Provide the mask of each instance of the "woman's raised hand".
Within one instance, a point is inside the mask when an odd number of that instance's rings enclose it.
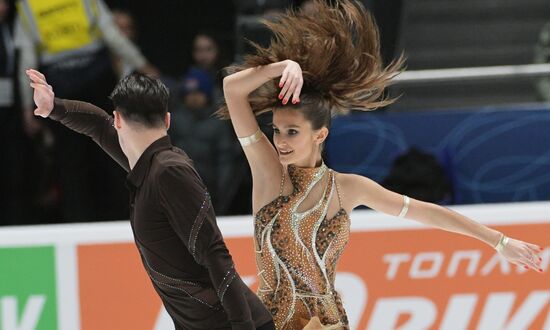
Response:
[[[301,89],[303,85],[303,79],[301,67],[298,63],[291,60],[282,61],[285,63],[285,67],[282,73],[281,78],[279,83],[279,87],[281,90],[278,97],[282,102],[283,105],[287,104],[290,100],[293,104],[300,102],[300,95]]]

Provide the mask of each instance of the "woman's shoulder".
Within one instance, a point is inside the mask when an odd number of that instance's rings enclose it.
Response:
[[[378,184],[373,180],[365,176],[357,174],[349,173],[343,173],[335,172],[335,179],[338,186],[341,190],[348,198],[357,199],[357,203],[361,198],[361,196],[370,191],[375,191]]]
[[[365,177],[364,176],[352,173],[348,173],[338,172],[334,170],[330,170],[334,173],[335,179],[340,187],[347,187],[356,185],[359,181],[365,180],[369,179]]]

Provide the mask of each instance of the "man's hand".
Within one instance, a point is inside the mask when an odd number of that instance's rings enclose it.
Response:
[[[27,75],[31,81],[30,86],[33,87],[34,91],[33,99],[37,107],[34,111],[34,115],[43,117],[45,118],[49,116],[53,109],[54,105],[54,94],[53,90],[51,86],[47,84],[45,77],[42,73],[32,69],[26,70]]]

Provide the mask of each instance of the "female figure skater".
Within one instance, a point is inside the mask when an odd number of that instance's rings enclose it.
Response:
[[[340,298],[334,287],[336,264],[349,238],[350,212],[357,206],[364,205],[381,212],[418,221],[425,224],[476,238],[495,248],[510,262],[540,271],[539,247],[513,239],[443,207],[409,198],[385,189],[373,181],[359,175],[338,173],[326,167],[321,156],[324,142],[328,134],[332,116],[344,114],[350,109],[368,110],[393,102],[381,97],[384,89],[402,65],[401,58],[384,68],[381,63],[378,30],[372,18],[360,4],[346,0],[340,0],[333,7],[316,0],[317,12],[312,16],[290,11],[274,22],[266,23],[275,35],[269,48],[256,47],[257,54],[246,58],[243,66],[231,68],[236,72],[223,79],[226,105],[217,112],[223,118],[230,118],[250,165],[253,178],[253,211],[255,215],[255,245],[260,284],[258,295],[272,313],[277,329],[348,329],[348,322]],[[260,130],[254,115],[273,110],[274,147]]]

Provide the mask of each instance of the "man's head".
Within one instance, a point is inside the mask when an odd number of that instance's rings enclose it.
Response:
[[[166,128],[166,119],[168,111],[169,96],[169,92],[166,86],[159,80],[153,79],[141,74],[132,74],[122,79],[116,86],[110,96],[115,108],[115,122],[117,119],[117,114],[121,116],[124,121],[130,125],[135,126],[140,126],[147,129]]]
[[[115,107],[114,116],[114,126],[117,131],[120,144],[123,150],[127,150],[128,147],[137,140],[160,134],[165,134],[170,125],[170,114],[168,113],[169,93],[168,89],[160,80],[156,80],[140,74],[132,74],[121,80],[117,85],[110,96]]]

